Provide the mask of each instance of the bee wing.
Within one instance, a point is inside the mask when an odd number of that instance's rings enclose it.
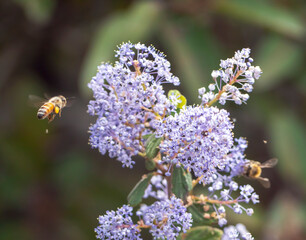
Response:
[[[50,96],[46,93],[44,93],[44,98],[49,99],[52,97]]]
[[[260,166],[262,168],[271,168],[275,166],[277,164],[278,160],[279,159],[274,158],[267,160],[268,161],[262,163]]]
[[[31,106],[37,107],[41,107],[47,100],[43,98],[39,97],[35,95],[29,95],[28,105],[29,104]]]
[[[270,188],[270,184],[271,186],[270,181],[268,178],[257,177],[259,178],[256,178],[256,180],[258,180],[262,186],[266,188]]]
[[[68,97],[70,98],[66,98],[67,102],[66,106],[64,107],[71,107],[74,103],[76,100],[76,98],[74,97]]]

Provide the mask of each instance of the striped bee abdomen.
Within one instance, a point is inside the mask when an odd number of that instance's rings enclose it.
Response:
[[[54,109],[54,104],[50,102],[46,102],[48,103],[43,104],[38,111],[37,114],[38,119],[43,119],[47,117]]]

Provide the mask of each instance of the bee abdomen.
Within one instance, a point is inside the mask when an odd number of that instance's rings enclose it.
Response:
[[[38,111],[37,115],[38,119],[43,119],[45,115],[45,110],[44,112],[40,111]]]
[[[38,111],[37,114],[38,119],[43,119],[47,117],[53,110],[54,109],[54,105],[52,103],[48,102],[46,103],[42,106],[41,107]]]

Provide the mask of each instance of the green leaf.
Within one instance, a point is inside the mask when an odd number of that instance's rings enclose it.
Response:
[[[190,173],[188,172],[181,166],[177,167],[175,165],[173,170],[172,177],[172,191],[178,198],[183,199],[184,199],[187,194],[191,189],[192,191],[192,177]]]
[[[302,232],[301,230],[306,228],[305,204],[302,199],[299,199],[292,195],[285,192],[280,192],[274,199],[270,206],[266,211],[266,215],[265,219],[266,219],[264,226],[266,230],[273,231],[274,234],[280,236],[280,239],[292,239],[292,233],[297,233]],[[262,231],[266,232],[266,236],[268,236],[268,231]],[[290,232],[286,231],[290,228]],[[262,239],[265,239],[264,235]],[[290,219],[290,221],[287,220]]]
[[[145,166],[148,171],[151,171],[155,169],[156,165],[154,160],[152,159],[146,159],[145,162]]]
[[[196,226],[209,225],[217,221],[213,218],[209,219],[204,218],[204,213],[203,205],[198,204],[194,204],[188,207],[188,212],[192,214],[193,224],[193,226]],[[210,206],[210,210],[205,213],[211,214],[209,213],[213,212],[213,208],[211,207]]]
[[[297,39],[302,39],[305,35],[305,27],[302,18],[297,15],[294,11],[290,12],[288,9],[279,7],[275,4],[273,5],[267,1],[240,0],[233,0],[229,1],[225,0],[219,0],[215,2],[215,7],[218,12],[244,22],[248,22],[258,26],[264,27],[289,37]]]
[[[279,159],[278,166],[283,175],[297,183],[301,184],[305,189],[306,185],[306,160],[306,150],[305,146],[306,140],[306,131],[304,123],[293,114],[289,111],[281,110],[272,114],[269,123],[268,129],[270,130],[271,142],[274,154]]]
[[[162,138],[156,138],[154,133],[148,139],[146,142],[146,157],[151,160],[156,157],[157,154],[159,150],[158,147],[160,145]]]
[[[180,234],[180,235],[178,238],[178,240],[220,240],[223,234],[223,231],[219,229],[207,226],[197,226],[199,227],[194,227],[189,230],[185,233]]]
[[[13,0],[23,8],[25,13],[29,19],[37,23],[43,24],[47,22],[50,18],[52,15],[55,5],[55,1],[51,0]]]
[[[167,50],[168,55],[176,60],[175,65],[179,72],[176,74],[180,76],[180,79],[186,79],[181,84],[183,89],[185,90],[185,95],[188,96],[188,101],[195,103],[199,101],[197,93],[197,89],[203,87],[203,75],[204,77],[203,71],[206,67],[199,64],[197,60],[191,52],[186,42],[184,35],[179,34],[179,31],[177,31],[176,26],[170,22],[165,22],[162,27],[161,39]]]
[[[201,205],[196,205],[194,204],[188,207],[188,213],[189,211],[192,215],[193,223],[194,226],[203,225],[204,222],[208,222],[207,221],[203,216],[204,213],[203,208]]]
[[[152,173],[149,174],[144,176],[135,186],[129,194],[127,200],[128,198],[128,202],[131,206],[135,206],[139,204],[142,200],[143,194],[144,196],[145,191],[148,186],[153,175]]]
[[[161,21],[162,12],[158,3],[150,1],[143,1],[141,2],[136,2],[128,11],[115,14],[105,23],[98,29],[93,40],[93,42],[86,57],[81,76],[80,87],[84,94],[89,95],[90,91],[87,87],[87,85],[90,80],[96,73],[97,66],[101,64],[101,61],[112,61],[114,58],[114,51],[119,43],[130,41],[134,43],[146,40],[154,33]]]
[[[286,80],[288,76],[292,77],[292,76],[300,66],[303,62],[302,60],[303,54],[299,47],[295,44],[278,36],[274,35],[268,35],[263,39],[262,43],[259,48],[256,52],[255,60],[256,64],[254,65],[258,65],[262,68],[263,73],[258,81],[256,81],[256,90],[268,90],[277,85],[281,81]]]
[[[182,109],[185,105],[186,107],[187,102],[186,98],[177,90],[170,90],[168,93],[168,99],[169,97],[174,95],[179,101],[180,99],[180,101],[177,105],[177,107],[176,105],[177,109]]]

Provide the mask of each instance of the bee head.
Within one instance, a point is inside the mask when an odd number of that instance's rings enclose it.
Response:
[[[65,105],[66,107],[67,102],[66,98],[64,96],[60,95],[59,97],[61,100],[64,108]]]

